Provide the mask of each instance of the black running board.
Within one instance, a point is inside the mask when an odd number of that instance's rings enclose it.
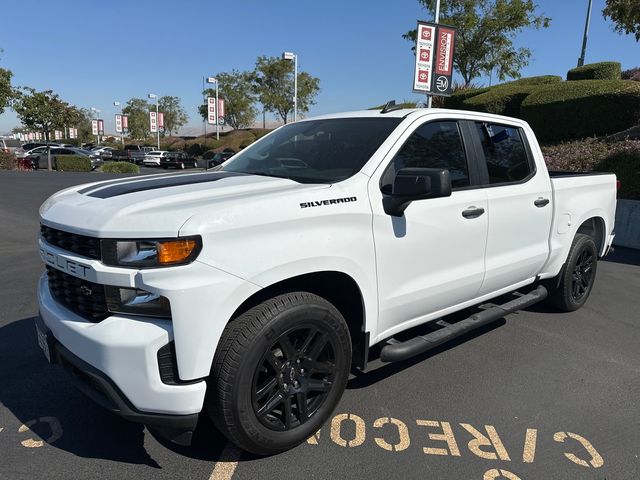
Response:
[[[382,348],[379,359],[384,362],[390,362],[401,361],[434,348],[453,339],[490,323],[511,313],[528,307],[545,299],[548,293],[544,286],[539,286],[528,294],[519,297],[502,305],[497,305],[482,311],[454,324],[440,323],[447,326],[428,334],[415,337],[403,342],[396,341]]]

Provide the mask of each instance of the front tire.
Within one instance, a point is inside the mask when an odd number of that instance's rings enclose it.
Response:
[[[577,233],[574,239],[566,262],[559,276],[547,282],[549,293],[548,302],[559,309],[566,312],[578,310],[586,303],[594,284],[597,268],[598,253],[596,245],[590,236]]]
[[[306,292],[296,292],[281,295],[257,305],[228,324],[224,331],[216,352],[210,377],[207,410],[218,429],[233,443],[244,450],[261,455],[275,454],[294,447],[313,435],[330,416],[342,396],[349,375],[351,359],[351,340],[345,320],[334,306],[319,296]]]

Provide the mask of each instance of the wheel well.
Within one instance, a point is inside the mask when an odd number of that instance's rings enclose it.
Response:
[[[577,233],[585,234],[591,237],[596,245],[599,257],[601,255],[605,240],[605,225],[604,220],[600,217],[592,217],[583,222],[578,229]]]
[[[250,309],[266,300],[285,293],[297,291],[303,291],[313,293],[325,299],[334,305],[344,317],[350,332],[353,348],[353,365],[362,368],[366,365],[369,345],[368,335],[364,330],[365,321],[364,302],[360,289],[354,279],[348,275],[338,271],[324,271],[305,274],[287,279],[268,286],[257,292],[242,303],[233,314],[231,321]]]

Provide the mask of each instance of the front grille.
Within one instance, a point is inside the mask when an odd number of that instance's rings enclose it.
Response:
[[[101,248],[100,239],[71,233],[59,230],[43,225],[41,225],[41,234],[44,240],[50,244],[82,256],[99,260],[101,259]]]
[[[47,271],[49,287],[52,294],[56,300],[70,310],[91,321],[98,322],[110,315],[107,306],[104,286],[75,277],[47,265]]]

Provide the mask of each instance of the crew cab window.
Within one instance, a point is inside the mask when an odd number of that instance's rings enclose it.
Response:
[[[528,177],[533,171],[526,152],[522,137],[522,133],[519,128],[487,123],[476,123],[486,162],[490,184],[498,184],[522,181]]]
[[[425,124],[417,128],[394,157],[389,166],[383,175],[381,183],[381,190],[385,193],[391,193],[394,179],[397,171],[403,168],[440,168],[449,170],[453,188],[462,188],[470,185],[468,167],[459,127],[457,121],[438,121]]]

